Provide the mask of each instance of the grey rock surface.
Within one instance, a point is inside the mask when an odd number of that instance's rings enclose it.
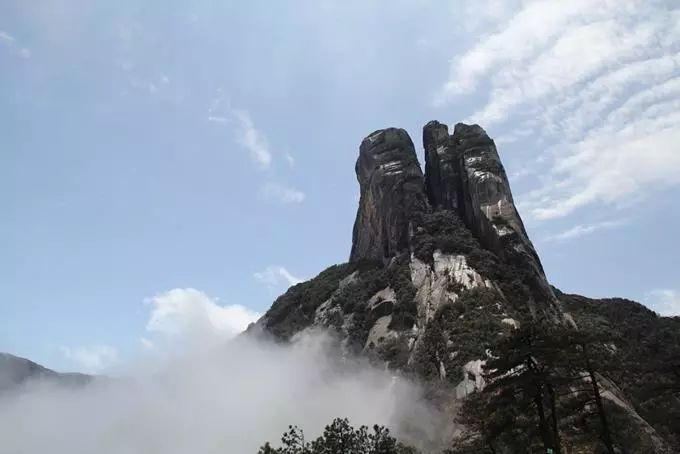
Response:
[[[551,318],[560,319],[559,304],[547,281],[538,255],[526,232],[524,225],[515,205],[507,176],[494,142],[480,125],[455,124],[453,135],[448,134],[447,126],[433,120],[424,127],[423,136],[426,164],[426,183],[428,199],[435,209],[451,209],[456,211],[484,247],[525,272],[533,298],[528,303],[533,312],[541,312]]]
[[[388,128],[376,131],[365,138],[360,147],[360,154],[356,164],[356,172],[360,187],[360,201],[353,232],[353,240],[350,261],[365,259],[383,260],[394,256],[398,253],[408,249],[410,237],[417,224],[419,215],[426,211],[428,206],[424,190],[423,174],[417,159],[413,143],[407,132],[402,129]]]

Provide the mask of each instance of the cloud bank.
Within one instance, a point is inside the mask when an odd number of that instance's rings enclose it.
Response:
[[[355,424],[386,424],[402,436],[417,431],[421,437],[436,430],[436,415],[423,405],[419,389],[405,380],[395,378],[385,371],[336,355],[333,340],[326,335],[309,333],[299,337],[288,347],[242,337],[211,347],[202,346],[153,368],[149,360],[133,368],[129,377],[97,381],[81,389],[60,389],[44,384],[37,384],[19,394],[0,396],[0,436],[3,452],[20,453],[56,453],[145,454],[149,453],[182,454],[255,453],[264,440],[277,441],[289,424],[301,425],[309,437],[318,435],[326,423],[339,416],[348,417]]]

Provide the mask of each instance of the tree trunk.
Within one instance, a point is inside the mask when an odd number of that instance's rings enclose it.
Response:
[[[532,357],[529,354],[526,358],[526,364],[533,376],[536,386],[536,393],[534,397],[534,401],[539,417],[539,429],[544,448],[546,451],[550,448],[554,449],[554,442],[553,438],[550,434],[546,420],[543,402],[544,401],[543,384],[539,379],[539,373]]]
[[[553,434],[553,438],[555,446],[555,454],[561,454],[561,444],[558,425],[558,421],[556,409],[556,399],[554,390],[551,384],[547,384],[548,397],[550,401],[551,413],[551,418]]]
[[[545,449],[552,448],[552,439],[551,439],[546,421],[544,409],[543,404],[543,393],[538,386],[538,391],[534,398],[535,403],[539,417],[539,430],[541,434],[541,438]]]
[[[586,345],[582,344],[583,353],[585,358],[586,366],[593,390],[596,405],[602,426],[602,435],[603,441],[609,454],[615,454],[603,403],[601,397],[598,384],[597,379],[588,354]]]

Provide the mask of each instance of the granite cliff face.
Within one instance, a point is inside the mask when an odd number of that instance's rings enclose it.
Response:
[[[356,164],[356,172],[360,187],[360,201],[353,232],[353,240],[350,261],[356,261],[362,259],[382,259],[392,257],[408,248],[415,224],[428,207],[423,189],[423,175],[418,162],[413,143],[405,130],[392,128],[375,131],[364,139],[360,147],[360,154]]]
[[[423,177],[411,139],[403,129],[390,128],[374,132],[362,142],[356,170],[360,186],[360,201],[355,223],[350,261],[355,262],[362,259],[387,260],[405,251],[412,251],[415,243],[414,238],[423,224],[423,214],[441,211],[453,211],[478,240],[481,246],[524,272],[529,296],[526,302],[528,308],[535,316],[537,311],[559,323],[562,317],[558,302],[546,278],[539,258],[528,236],[514,203],[508,179],[493,141],[480,126],[458,123],[450,136],[446,125],[433,121],[424,126],[423,141],[425,152],[425,176]]]
[[[532,298],[527,301],[531,312],[542,311],[556,320],[561,319],[557,300],[548,283],[538,256],[527,234],[520,216],[515,206],[507,176],[493,141],[479,125],[456,124],[452,135],[448,134],[447,126],[433,120],[424,127],[423,138],[425,150],[427,195],[434,209],[446,209],[455,210],[478,239],[483,247],[493,252],[519,269],[525,270]]]
[[[336,333],[342,348],[349,354],[360,354],[401,374],[418,378],[429,385],[432,399],[450,422],[461,401],[486,386],[482,367],[493,354],[495,344],[525,323],[546,323],[551,326],[576,326],[577,322],[564,308],[565,295],[558,297],[548,281],[513,200],[509,182],[493,141],[479,125],[456,124],[451,135],[447,126],[433,120],[424,127],[425,174],[421,170],[413,143],[404,129],[389,128],[376,131],[362,141],[356,166],[360,195],[349,262],[329,267],[315,278],[290,288],[249,331],[266,333],[284,341],[309,328],[324,328]],[[665,442],[613,383],[606,396],[632,429],[637,445],[665,453]],[[457,436],[443,423],[440,440]],[[437,440],[428,440],[423,447],[437,447]],[[623,437],[620,443],[634,443]]]

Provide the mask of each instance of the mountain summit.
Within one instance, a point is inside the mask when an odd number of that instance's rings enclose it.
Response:
[[[614,340],[596,360],[610,365],[615,358],[619,365],[641,354],[660,359],[659,344],[671,342],[670,351],[680,353],[680,332],[677,319],[665,319],[626,300],[593,300],[559,292],[550,285],[513,200],[509,182],[494,142],[481,126],[457,123],[451,135],[446,125],[432,120],[422,129],[426,172],[422,172],[413,142],[404,129],[390,128],[374,131],[361,142],[356,168],[360,197],[348,263],[332,266],[311,280],[291,287],[249,331],[265,332],[285,342],[305,329],[316,327],[335,331],[344,352],[363,355],[375,362],[427,385],[433,402],[450,419],[443,422],[440,438],[457,438],[461,430],[446,430],[462,404],[489,385],[485,365],[497,356],[499,345],[524,326],[561,327]],[[617,450],[626,445],[633,452],[671,452],[668,443],[678,444],[680,430],[672,418],[680,414],[680,402],[665,405],[662,419],[650,407],[655,397],[644,392],[649,369],[623,374],[620,368],[601,368],[597,375],[606,388],[602,395],[607,407],[619,426],[615,433]],[[585,419],[568,421],[563,443],[578,452],[597,452],[597,438]],[[674,382],[672,369],[653,375],[663,383]],[[500,452],[531,452],[506,443]],[[632,343],[631,333],[645,339],[644,345]]]

